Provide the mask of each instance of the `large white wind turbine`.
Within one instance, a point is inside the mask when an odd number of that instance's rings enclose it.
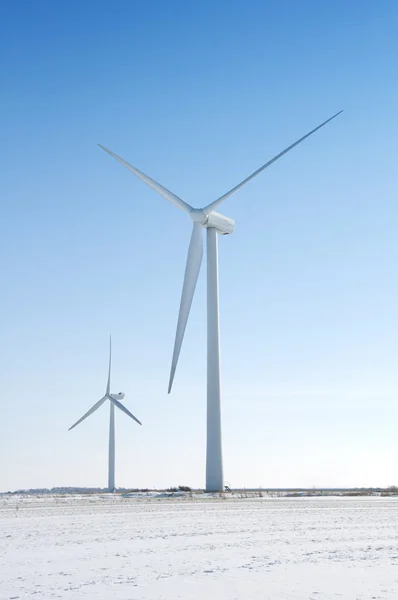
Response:
[[[114,410],[115,406],[130,417],[139,424],[143,424],[119,401],[124,398],[125,394],[124,393],[110,394],[111,364],[111,354],[112,350],[111,345],[111,339],[110,339],[108,379],[107,383],[105,396],[95,404],[75,423],[68,429],[70,431],[98,409],[106,400],[110,400],[110,416],[109,439],[109,455],[108,478],[108,491],[113,492],[115,489],[115,415]]]
[[[202,228],[207,229],[207,442],[206,465],[206,492],[223,491],[223,475],[221,429],[220,356],[219,327],[218,270],[218,245],[217,234],[233,234],[235,224],[233,220],[214,211],[221,203],[285,154],[340,114],[340,111],[289,146],[266,163],[229,191],[213,202],[202,208],[194,208],[170,191],[108,149],[99,144],[99,146],[123,165],[150,187],[189,216],[193,222],[193,229],[189,246],[175,339],[168,390],[170,394],[178,360],[203,256],[203,245]]]

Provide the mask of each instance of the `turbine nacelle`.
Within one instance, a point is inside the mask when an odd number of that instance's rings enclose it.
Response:
[[[111,392],[111,397],[115,399],[120,400],[124,399],[125,395],[125,393],[112,394]]]
[[[219,234],[223,235],[232,234],[234,230],[235,226],[235,221],[219,213],[213,211],[208,215],[208,219],[204,227],[209,228],[215,228]]]

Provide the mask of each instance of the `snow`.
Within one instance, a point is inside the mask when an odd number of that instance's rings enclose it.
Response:
[[[398,499],[378,497],[366,498],[327,497],[323,498],[224,498],[187,495],[169,498],[158,495],[129,497],[96,494],[90,495],[0,496],[0,600],[35,598],[51,599],[186,600],[316,600],[347,599],[352,600],[393,599],[398,597]]]

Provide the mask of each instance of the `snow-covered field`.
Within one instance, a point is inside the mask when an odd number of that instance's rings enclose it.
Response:
[[[321,600],[340,599],[365,600],[398,598],[398,498],[253,498],[249,499],[193,498],[127,498],[105,495],[59,497],[61,496],[0,496],[0,600],[33,598],[147,600],[163,599],[206,600]]]

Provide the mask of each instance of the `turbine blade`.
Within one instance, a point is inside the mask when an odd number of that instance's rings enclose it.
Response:
[[[142,424],[126,407],[119,401],[109,394],[108,397],[113,404],[139,424],[142,425]]]
[[[105,396],[95,404],[76,422],[69,428],[69,432],[71,430],[79,424],[94,412],[107,400],[108,396]]]
[[[98,144],[103,150],[109,154],[134,174],[151,188],[170,202],[185,212],[190,213],[193,208],[187,203],[163,186],[148,176],[108,149],[100,144]]]
[[[203,254],[203,245],[202,226],[198,223],[194,223],[188,252],[183,287],[181,297],[179,313],[176,332],[168,391],[170,393],[172,386],[185,331],[195,290],[201,266]]]
[[[305,135],[289,146],[266,163],[250,175],[240,183],[215,201],[211,203],[203,209],[203,213],[208,214],[214,210],[226,199],[245,185],[251,180],[276,161],[318,130],[324,126],[343,112],[343,110],[341,110]]]
[[[111,335],[110,337],[109,356],[109,363],[108,378],[106,391],[106,395],[108,395],[110,391],[110,386],[111,368],[111,356],[112,350]]]

